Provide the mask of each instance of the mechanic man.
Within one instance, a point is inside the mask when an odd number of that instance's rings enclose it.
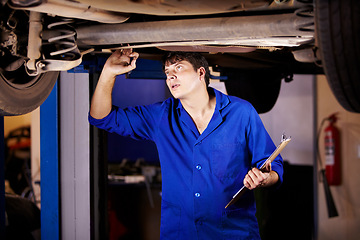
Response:
[[[207,60],[199,53],[171,52],[164,57],[164,70],[167,76],[166,83],[173,97],[162,102],[146,106],[129,107],[122,109],[112,106],[111,95],[116,76],[130,71],[136,67],[137,53],[130,49],[114,52],[105,63],[92,99],[89,117],[90,123],[105,130],[136,139],[146,139],[154,141],[157,145],[162,171],[162,205],[160,234],[162,239],[200,240],[215,239],[260,239],[253,192],[248,190],[236,203],[225,209],[226,205],[243,184],[248,188],[266,187],[281,184],[283,171],[282,160],[279,155],[273,163],[268,165],[264,172],[258,169],[276,148],[264,127],[255,109],[248,102],[236,97],[225,95],[218,91],[208,87],[210,74]]]

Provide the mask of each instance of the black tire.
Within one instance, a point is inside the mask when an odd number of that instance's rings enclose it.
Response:
[[[12,11],[8,5],[0,5],[0,78],[0,115],[5,116],[21,115],[31,112],[42,104],[48,96],[56,82],[58,76],[58,72],[51,72],[40,74],[37,76],[28,76],[24,65],[27,58],[28,41],[29,23],[28,13],[24,11]]]
[[[265,70],[267,71],[261,71],[245,72],[240,70],[230,71],[225,71],[222,73],[229,78],[225,82],[226,89],[228,94],[234,96],[244,99],[248,101],[252,104],[259,114],[261,113],[265,113],[271,110],[275,104],[278,98],[280,90],[281,85],[281,81],[283,78],[283,74],[276,72]]]
[[[25,71],[24,67],[23,67],[13,72],[8,72],[0,71],[0,115],[5,116],[9,116],[20,115],[28,113],[32,111],[38,107],[43,103],[50,93],[57,80],[58,72],[50,72],[46,73],[33,77],[28,76]]]
[[[360,23],[360,1],[356,0],[315,0],[315,7],[316,34],[324,69],[329,85],[338,101],[347,111],[360,113]]]

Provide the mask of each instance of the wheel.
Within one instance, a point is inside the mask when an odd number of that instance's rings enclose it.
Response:
[[[226,89],[228,94],[239,97],[248,101],[252,104],[259,114],[268,112],[272,109],[276,102],[279,94],[281,85],[281,81],[284,76],[280,73],[267,70],[261,71],[256,71],[246,72],[237,70],[228,71],[226,70],[222,73],[229,78],[225,82]]]
[[[50,93],[57,79],[58,72],[51,72],[40,74],[37,76],[29,76],[24,65],[27,57],[28,41],[28,24],[21,24],[29,22],[28,15],[23,11],[14,11],[9,9],[7,5],[0,5],[0,115],[19,115],[28,113],[40,106]]]
[[[324,69],[329,85],[338,101],[347,111],[360,113],[360,25],[360,1],[356,0],[315,0],[315,7],[316,35]]]
[[[6,116],[26,114],[32,111],[38,107],[43,103],[50,93],[57,80],[58,72],[50,72],[46,73],[33,77],[28,76],[25,70],[24,65],[21,68],[15,71],[11,72],[7,72],[0,68],[0,115]]]

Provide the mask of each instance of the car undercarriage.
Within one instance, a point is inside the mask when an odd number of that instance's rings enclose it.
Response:
[[[1,91],[0,108],[0,115],[15,115],[27,113],[39,106],[46,98],[56,81],[58,71],[69,70],[81,64],[82,60],[100,54],[106,54],[117,48],[132,48],[139,52],[143,58],[158,60],[165,51],[194,51],[203,53],[211,65],[223,74],[228,75],[228,87],[234,88],[238,85],[244,86],[239,79],[258,85],[273,81],[258,79],[270,75],[278,89],[282,79],[290,80],[292,74],[320,74],[325,73],[335,95],[342,106],[349,111],[360,112],[359,65],[356,60],[359,55],[359,3],[355,1],[297,0],[259,0],[255,1],[245,0],[207,1],[203,0],[191,1],[164,1],[148,0],[140,1],[116,0],[96,1],[83,0],[77,1],[43,0],[3,0],[1,8],[0,87]],[[254,73],[259,71],[267,73],[259,76]],[[261,110],[265,112],[270,110],[272,106]],[[244,73],[247,75],[246,79],[239,76]],[[275,104],[278,91],[274,92]],[[345,16],[352,16],[349,21]]]

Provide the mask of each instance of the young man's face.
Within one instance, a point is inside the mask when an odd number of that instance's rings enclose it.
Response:
[[[164,71],[167,77],[166,82],[169,89],[174,98],[180,99],[180,100],[185,98],[191,96],[191,94],[195,94],[197,90],[202,87],[206,87],[204,79],[204,74],[201,74],[205,71],[202,67],[195,71],[191,63],[185,60],[173,63],[166,62],[165,66]]]

